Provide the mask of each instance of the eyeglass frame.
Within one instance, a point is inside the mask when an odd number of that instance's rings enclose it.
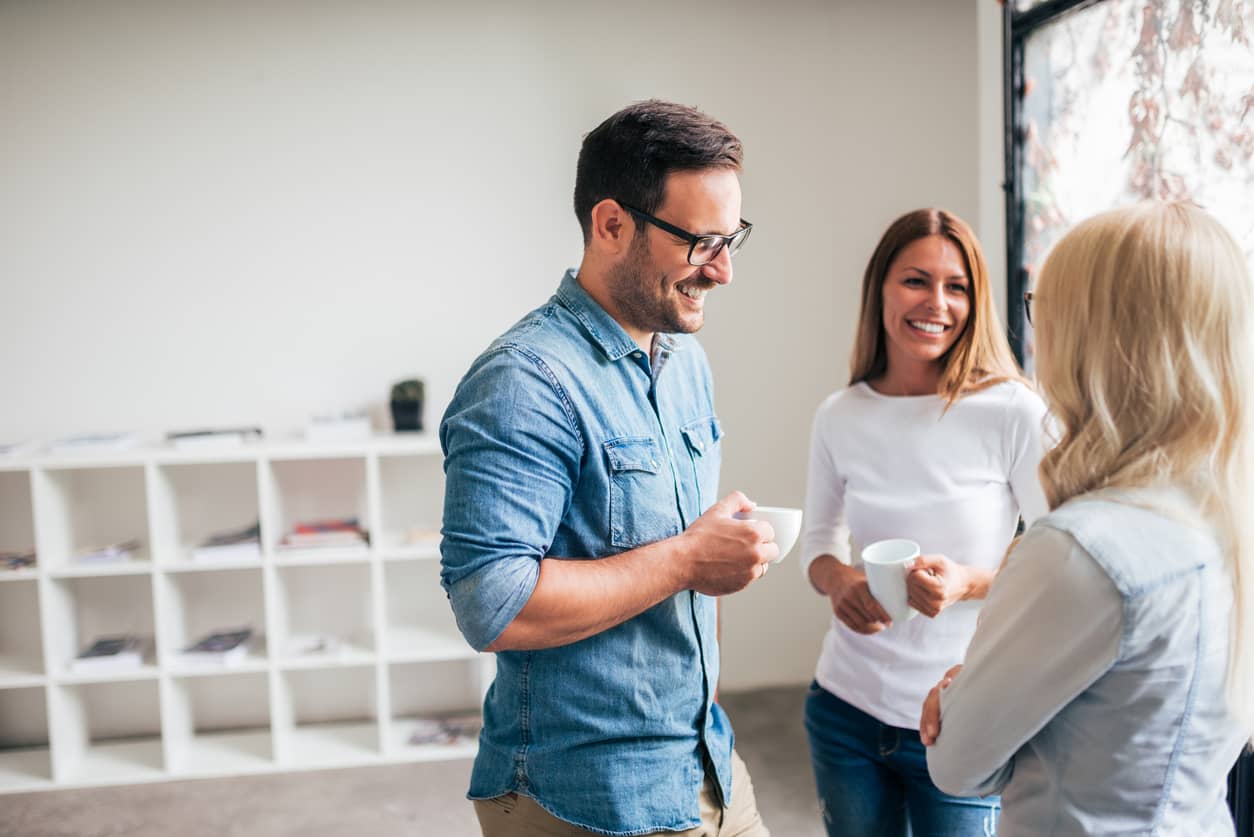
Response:
[[[1028,325],[1033,325],[1032,316],[1032,305],[1034,301],[1034,293],[1031,291],[1025,291],[1023,294],[1023,300],[1026,318]]]
[[[698,267],[713,262],[725,247],[728,248],[729,258],[737,253],[747,239],[754,225],[743,218],[738,219],[742,226],[733,234],[727,235],[710,233],[697,235],[616,199],[617,203],[633,215],[643,219],[664,231],[688,242],[689,246],[687,260],[689,265]],[[698,243],[710,239],[717,239],[721,242],[708,261],[698,263],[692,262],[693,253]],[[738,239],[739,243],[732,245]]]

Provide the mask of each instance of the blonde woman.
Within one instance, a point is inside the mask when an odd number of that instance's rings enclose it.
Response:
[[[805,718],[815,776],[827,833],[844,837],[915,834],[938,835],[992,834],[996,826],[998,799],[960,798],[943,793],[932,784],[918,732],[922,699],[939,676],[963,657],[982,599],[1022,515],[1029,521],[1046,509],[1037,476],[1043,404],[1021,378],[995,314],[981,247],[968,225],[940,209],[920,209],[898,218],[884,233],[866,268],[849,386],[828,398],[818,409],[813,430],[802,556],[803,570],[817,591],[829,597],[833,613],[806,705]],[[894,537],[917,540],[923,552],[908,577],[909,599],[921,616],[894,625],[869,592],[856,545]]]
[[[1059,440],[1039,469],[1052,512],[1029,530],[1011,553],[990,594],[963,668],[943,679],[928,697],[922,727],[932,777],[949,793],[1003,793],[1005,831],[1014,834],[1084,834],[1229,835],[1234,828],[1225,804],[1225,776],[1254,727],[1254,637],[1251,626],[1254,573],[1251,496],[1252,342],[1250,275],[1238,246],[1215,220],[1192,205],[1153,203],[1095,216],[1059,241],[1043,267],[1034,297],[1039,382],[1058,426]]]

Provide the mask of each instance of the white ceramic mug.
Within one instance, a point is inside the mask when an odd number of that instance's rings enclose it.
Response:
[[[875,542],[863,548],[861,555],[870,591],[895,623],[911,619],[918,615],[918,611],[909,606],[906,579],[915,558],[920,555],[920,546],[916,542],[905,539],[889,539]]]
[[[773,563],[778,562],[791,550],[799,535],[803,513],[801,509],[796,508],[765,506],[758,506],[750,511],[736,513],[735,518],[764,521],[770,523],[775,533],[775,542],[779,548],[779,555]]]

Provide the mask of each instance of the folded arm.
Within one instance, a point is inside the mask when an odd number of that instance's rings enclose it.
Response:
[[[539,649],[569,644],[622,623],[680,591],[690,589],[713,595],[735,592],[762,575],[762,566],[778,555],[769,524],[732,518],[735,512],[754,506],[738,491],[718,502],[680,535],[612,556],[551,556],[549,552],[563,518],[571,507],[588,446],[552,376],[537,359],[506,349],[480,360],[462,383],[440,427],[446,471],[441,577],[462,633],[475,649],[494,651]]]
[[[927,709],[921,731],[925,740],[939,732],[928,752],[928,769],[938,788],[957,796],[986,795],[1000,791],[1013,774],[1013,759],[1017,751],[1062,709],[1111,667],[1118,651],[1122,625],[1122,600],[1108,576],[1068,534],[1038,525],[1024,537],[993,584],[963,666],[949,686],[939,692],[939,730],[930,730]]]

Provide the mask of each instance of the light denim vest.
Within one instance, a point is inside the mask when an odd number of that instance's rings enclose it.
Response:
[[[1122,640],[1113,666],[1063,708],[1015,756],[1013,782],[1002,792],[1005,814],[998,828],[1000,834],[1078,834],[1231,835],[1234,829],[1225,800],[1227,774],[1245,738],[1225,707],[1232,595],[1215,535],[1154,510],[1090,496],[1070,501],[1036,523],[1068,533],[1108,575],[1123,599]]]

